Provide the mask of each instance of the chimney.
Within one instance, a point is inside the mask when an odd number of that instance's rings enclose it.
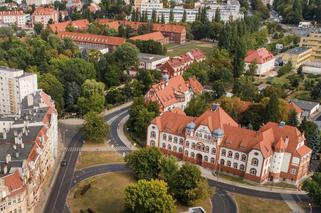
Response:
[[[289,137],[287,135],[284,141],[287,148],[289,141]]]
[[[16,145],[13,145],[13,149],[16,150],[17,146],[16,148]]]
[[[279,127],[282,128],[286,125],[285,121],[281,121],[279,124]]]
[[[6,174],[7,174],[8,170],[7,165],[5,165],[3,169],[3,173]]]
[[[3,133],[3,139],[7,139],[7,134],[6,129]]]
[[[211,111],[213,111],[213,112],[217,110],[218,109],[220,105],[215,103],[214,102],[211,106]]]
[[[15,157],[18,158],[19,158],[20,154],[19,156],[19,152],[15,152]]]
[[[24,144],[25,143],[21,142],[21,149],[24,149]]]

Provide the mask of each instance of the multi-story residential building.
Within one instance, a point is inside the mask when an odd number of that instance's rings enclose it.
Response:
[[[185,9],[181,6],[177,6],[173,8],[163,8],[159,0],[151,0],[144,2],[141,6],[141,12],[147,12],[148,18],[151,19],[153,11],[157,12],[156,13],[156,18],[157,16],[160,21],[162,16],[163,16],[166,24],[169,22],[170,14],[172,11],[173,15],[173,22],[182,22],[184,11],[186,14],[186,22],[194,22],[199,14],[199,8],[189,9]],[[227,21],[240,19],[244,17],[244,14],[240,10],[240,3],[236,0],[228,0],[223,3],[217,3],[216,1],[212,1],[205,3],[201,6],[207,8],[207,16],[208,20],[212,20],[215,16],[217,9],[220,11],[220,16],[222,21],[227,22]]]
[[[69,38],[75,42],[81,49],[95,49],[102,50],[107,49],[107,52],[111,52],[115,51],[117,47],[125,43],[126,40],[124,38],[120,37],[107,36],[91,34],[86,33],[70,32],[61,32],[57,35],[61,38]]]
[[[158,31],[162,33],[164,37],[168,38],[169,42],[172,42],[180,44],[185,43],[186,39],[186,31],[185,26],[173,24],[163,24],[153,23],[152,26],[152,31]],[[134,22],[125,20],[121,20],[101,19],[97,19],[97,22],[101,24],[107,25],[108,27],[117,31],[120,25],[126,26],[130,26],[134,31],[138,31],[138,29],[141,25],[148,24],[144,22]]]
[[[128,38],[131,40],[138,41],[136,40],[143,41],[153,40],[153,41],[161,43],[162,45],[166,45],[168,42],[168,38],[164,37],[162,33],[158,31],[154,32],[153,32],[145,34],[132,37]]]
[[[213,104],[211,108],[198,117],[193,117],[187,116],[182,112],[165,112],[153,120],[148,127],[147,132],[147,146],[152,147],[157,147],[165,153],[170,154],[187,161],[198,164],[207,168],[214,169],[218,172],[224,172],[240,176],[248,180],[263,183],[269,180],[275,182],[287,182],[293,184],[298,184],[308,175],[308,171],[312,150],[305,145],[305,136],[296,127],[285,125],[285,122],[275,123],[269,122],[263,126],[257,131],[242,128],[218,105]]]
[[[67,28],[70,27],[78,31],[84,31],[88,29],[89,25],[89,21],[86,19],[80,19],[82,20],[68,21],[58,23],[50,24],[49,27],[52,32],[57,33],[63,32],[67,31]]]
[[[45,7],[37,7],[33,13],[32,16],[33,24],[38,23],[44,24],[43,25],[45,28],[50,20],[51,20],[55,23],[57,23],[59,18],[59,12],[53,8]]]
[[[169,79],[169,77],[167,74],[163,74],[163,80],[159,83],[153,84],[151,88],[145,96],[145,101],[153,101],[158,103],[159,105],[160,112],[170,111],[176,108],[183,110],[186,108],[189,102],[194,95],[202,93],[203,87],[196,78],[189,78],[186,82],[182,76],[177,76]]]
[[[10,213],[19,212],[23,213],[40,212],[34,207],[39,201],[44,184],[49,175],[53,173],[53,166],[57,157],[58,139],[58,126],[57,113],[53,102],[49,96],[40,90],[26,96],[23,100],[21,106],[21,115],[10,115],[0,116],[0,147],[1,151],[0,156],[1,173],[0,175],[1,201],[0,199],[1,212]]]
[[[54,0],[26,0],[27,5],[34,5],[36,6],[49,5],[54,3]]]
[[[192,49],[192,50],[180,56],[172,58],[165,63],[160,66],[160,70],[165,71],[169,74],[170,77],[179,76],[177,75],[182,75],[185,70],[194,62],[199,62],[205,60],[205,54],[200,50],[196,48],[197,49]]]
[[[305,37],[301,37],[300,43],[300,47],[307,47],[312,48],[313,52],[313,56],[315,60],[321,61],[321,33],[310,33],[309,36]]]
[[[291,61],[293,67],[297,69],[298,68],[306,62],[311,60],[313,52],[311,48],[303,47],[296,47],[294,48],[289,50],[284,53],[283,53],[282,57],[283,61],[287,63],[290,61]]]
[[[249,50],[244,60],[245,62],[245,70],[247,70],[249,69],[251,64],[255,63],[257,67],[256,71],[256,75],[265,75],[269,72],[273,70],[275,65],[275,58],[271,52],[264,48],[260,48],[256,50]]]
[[[169,60],[169,57],[167,56],[161,55],[149,54],[143,53],[139,53],[138,55],[139,63],[139,67],[140,69],[153,70],[157,69],[159,66]]]
[[[79,11],[82,9],[83,5],[81,0],[67,0],[66,7],[67,10],[72,11],[74,10]]]
[[[0,102],[1,100],[0,109],[0,114],[20,114],[21,104],[22,100],[28,95],[34,93],[38,88],[37,82],[37,78],[36,74],[28,73],[21,70],[14,69],[5,67],[0,67]]]
[[[15,25],[18,27],[22,28],[26,27],[27,17],[27,15],[22,12],[24,11],[0,11],[0,24],[3,25]]]

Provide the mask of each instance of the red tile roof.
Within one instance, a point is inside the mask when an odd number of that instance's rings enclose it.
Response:
[[[16,171],[11,174],[4,176],[4,180],[5,184],[8,188],[10,193],[10,196],[17,194],[22,191],[25,190],[25,186],[23,181],[20,175],[18,170],[14,170]]]
[[[190,54],[190,55],[193,59],[198,61],[201,60],[205,59],[205,55],[204,52],[203,52],[197,48],[193,49],[186,53],[189,54]]]
[[[88,29],[89,23],[90,22],[86,19],[80,19],[82,20],[68,21],[52,24],[50,24],[49,27],[53,33],[54,32],[57,33],[66,31],[67,26],[71,26],[75,28],[80,30],[84,30]]]
[[[299,114],[303,112],[303,110],[297,105],[293,102],[291,102],[293,101],[289,102],[288,107],[289,112],[291,110],[295,110],[296,113]]]
[[[24,15],[24,12],[20,10],[21,11],[0,11],[0,16],[20,16]]]
[[[54,13],[58,13],[57,12],[54,8],[42,7],[36,7],[36,8],[32,15],[34,16],[35,15],[53,15]]]
[[[273,59],[274,58],[273,54],[266,49],[264,48],[260,48],[256,50],[251,50],[247,52],[247,55],[244,60],[247,63],[254,63],[254,62],[258,64],[263,64]]]
[[[120,37],[116,37],[99,35],[83,33],[73,32],[62,32],[58,33],[58,36],[62,38],[69,38],[75,42],[79,42],[90,43],[108,45],[117,46],[121,45],[125,43],[125,39]]]
[[[158,42],[162,42],[165,38],[161,32],[153,32],[151,33],[150,33],[142,35],[136,36],[129,38],[130,40],[134,40],[134,41],[138,40],[145,41],[152,40]]]
[[[188,82],[189,86],[191,87],[195,94],[200,94],[203,90],[204,89],[200,82],[194,77],[190,78],[189,77]]]

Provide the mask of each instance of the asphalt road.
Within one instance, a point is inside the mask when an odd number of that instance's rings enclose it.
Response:
[[[46,213],[58,213],[69,212],[67,209],[65,204],[69,190],[72,184],[72,180],[74,175],[74,171],[79,152],[82,145],[82,141],[84,140],[84,135],[80,132],[76,133],[69,141],[70,135],[74,128],[74,127],[67,125],[60,127],[60,131],[62,128],[65,132],[63,135],[65,146],[66,148],[64,158],[67,162],[67,166],[63,167],[58,167],[59,171],[54,184],[51,190],[51,192],[44,211]],[[104,117],[106,121],[111,119],[116,116],[128,110],[128,107],[123,109],[116,111]]]

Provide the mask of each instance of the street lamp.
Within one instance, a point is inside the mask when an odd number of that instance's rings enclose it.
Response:
[[[310,209],[310,213],[312,213],[312,204],[310,203],[308,204]]]

